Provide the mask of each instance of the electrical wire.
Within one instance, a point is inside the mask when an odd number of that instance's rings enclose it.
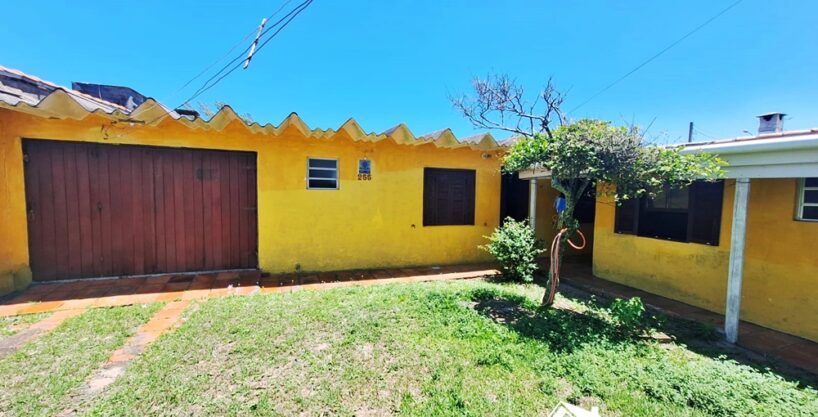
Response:
[[[257,29],[253,29],[248,33],[238,42],[231,47],[219,58],[208,65],[197,74],[171,93],[169,97],[173,97],[186,88],[196,80],[200,78],[217,64],[226,58],[241,45],[247,43],[248,40],[256,34]],[[283,10],[283,9],[294,0],[286,0],[265,20],[271,20]],[[158,100],[142,111],[144,113],[156,106],[159,105]],[[241,56],[247,53],[250,47],[249,46],[240,53]]]
[[[744,0],[737,0],[693,29],[667,46],[663,49],[638,65],[634,68],[605,87],[597,92],[567,113],[567,114],[571,114],[608,90],[634,73],[662,55],[680,43],[712,22],[717,19],[742,2]]]
[[[695,127],[693,128],[694,132],[698,133],[704,136],[709,139],[713,140],[717,139],[715,137],[706,133],[701,131]]]
[[[186,105],[216,85],[241,66],[243,61],[246,57],[243,54],[249,51],[250,45],[244,51],[207,80],[202,86],[187,99],[175,108],[180,108]],[[277,27],[275,31],[256,48],[255,54],[257,54],[274,38],[285,28],[302,12],[315,0],[305,0],[283,17],[262,32],[262,36]],[[169,113],[165,113],[146,123],[151,124],[169,115]],[[227,72],[223,72],[232,64],[234,64]]]
[[[193,97],[187,100],[183,105],[199,95],[204,90],[209,89],[208,84],[221,75],[227,68],[236,63],[245,60],[247,52],[252,48],[249,44],[239,55],[225,65],[208,79],[199,89],[194,92]],[[272,35],[273,37],[295,17],[308,6],[314,0],[305,0],[287,14],[271,25],[266,27],[264,31],[262,31],[260,38],[278,26],[287,19],[286,24]],[[256,49],[256,54],[269,40],[269,39]],[[225,77],[222,76],[216,80],[216,83]],[[232,67],[229,72],[235,71],[235,67]],[[273,15],[267,20],[272,20]]]

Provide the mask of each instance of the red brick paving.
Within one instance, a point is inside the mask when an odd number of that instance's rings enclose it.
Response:
[[[189,276],[143,277],[36,285],[0,306],[0,315],[13,315],[57,310],[55,314],[12,337],[0,341],[0,356],[5,351],[11,352],[24,343],[54,328],[67,318],[81,313],[87,308],[113,306],[164,301],[170,302],[161,309],[130,338],[126,341],[123,347],[112,353],[107,362],[91,376],[78,392],[72,395],[72,406],[62,412],[61,416],[75,416],[86,403],[100,393],[125,371],[127,365],[163,333],[179,325],[182,314],[192,300],[212,297],[329,288],[341,286],[382,284],[392,282],[412,282],[451,279],[473,278],[497,274],[496,270],[481,265],[467,268],[443,268],[432,274],[407,276],[404,270],[381,271],[378,275],[385,278],[377,279],[370,272],[329,273],[298,275],[279,275],[262,278],[258,272],[227,272]],[[44,301],[52,299],[57,293],[62,300]],[[352,281],[361,277],[369,280],[360,282]]]
[[[0,304],[0,317],[50,311],[81,311],[86,308],[116,306],[164,301],[164,302],[187,301],[214,297],[341,287],[401,282],[416,282],[440,280],[476,278],[498,273],[490,264],[435,267],[417,267],[381,270],[354,270],[322,273],[261,275],[258,271],[233,271],[192,275],[182,274],[114,279],[77,281],[65,283],[37,284]],[[564,281],[589,291],[611,296],[624,297],[638,296],[649,306],[669,314],[712,324],[719,328],[723,325],[723,315],[622,285],[594,277],[588,266],[567,264]],[[818,343],[742,321],[740,326],[739,345],[750,350],[785,362],[808,371],[818,374]]]
[[[0,357],[5,356],[15,351],[24,344],[49,332],[70,318],[80,314],[86,310],[82,309],[74,309],[70,310],[59,311],[33,324],[27,328],[13,335],[0,340]]]
[[[13,336],[0,340],[0,357],[14,351],[23,344],[50,331],[67,319],[80,314],[88,308],[166,301],[167,305],[160,310],[129,339],[122,348],[114,352],[104,366],[93,374],[75,397],[77,407],[63,411],[62,416],[74,416],[79,406],[102,391],[124,372],[128,364],[162,334],[179,325],[181,316],[192,300],[224,296],[335,288],[359,285],[374,285],[398,282],[415,282],[475,278],[494,275],[498,272],[487,265],[466,265],[437,268],[410,268],[370,271],[345,271],[310,274],[281,274],[263,277],[257,272],[223,272],[215,274],[155,276],[36,285],[0,305],[0,316],[56,311],[56,313]],[[818,344],[753,324],[742,322],[740,328],[739,345],[768,357],[772,357],[818,375]],[[720,326],[724,323],[721,315],[676,301],[594,277],[589,268],[571,264],[565,274],[565,282],[592,292],[608,296],[629,297],[638,296],[649,306],[667,314],[707,322]]]
[[[89,377],[86,382],[77,392],[72,395],[72,402],[74,406],[62,412],[61,417],[75,416],[83,405],[103,391],[108,386],[124,373],[129,363],[136,357],[144,352],[146,348],[162,334],[178,326],[181,322],[182,313],[189,306],[190,301],[172,301],[155,313],[151,319],[137,330],[135,334],[126,341],[123,347],[113,352],[106,363]]]
[[[232,271],[197,274],[172,274],[157,276],[130,277],[115,279],[95,279],[78,281],[37,284],[9,299],[0,303],[0,317],[50,311],[57,311],[158,302],[186,301],[205,298],[278,291],[270,288],[279,288],[284,291],[329,287],[328,283],[342,282],[351,285],[377,284],[391,282],[412,282],[443,279],[474,278],[498,273],[489,264],[441,267],[437,269],[421,268],[388,269],[371,271],[357,270],[320,273],[262,275],[257,271]]]

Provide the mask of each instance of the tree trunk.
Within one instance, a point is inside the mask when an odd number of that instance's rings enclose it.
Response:
[[[563,229],[567,230],[562,235],[558,243],[558,252],[556,256],[552,253],[550,258],[552,263],[557,265],[550,265],[545,292],[541,303],[544,306],[551,306],[558,288],[559,282],[559,275],[555,276],[554,271],[558,271],[563,259],[569,238],[573,237],[579,227],[579,225],[572,215],[579,200],[584,193],[588,185],[588,180],[574,180],[570,181],[567,187],[558,179],[552,178],[552,187],[559,191],[564,195],[566,202],[565,210],[557,216],[557,231],[558,235]],[[556,285],[552,291],[552,282],[556,281]]]
[[[574,223],[572,222],[566,222],[563,218],[563,214],[568,219],[573,220],[573,214],[574,204],[569,203],[566,197],[566,208],[562,215],[558,216],[557,225],[557,233],[564,229],[569,229],[562,236],[558,244],[558,253],[556,257],[551,254],[551,261],[556,263],[557,265],[561,265],[564,257],[568,239],[573,236],[576,228],[566,223]],[[546,289],[542,301],[542,306],[552,306],[554,296],[550,293],[553,280],[559,280],[558,276],[554,277],[554,268],[549,266],[548,278],[546,284]],[[558,289],[559,281],[557,281],[557,287],[554,288],[554,294]]]

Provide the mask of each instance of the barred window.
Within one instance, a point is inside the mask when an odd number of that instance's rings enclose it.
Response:
[[[307,181],[307,189],[330,190],[336,190],[339,188],[338,177],[338,159],[313,158],[308,158]]]
[[[643,198],[624,201],[616,210],[615,232],[675,241],[715,245],[719,244],[723,195],[723,181],[709,182],[694,182],[690,187],[678,189],[666,188],[653,199]]]
[[[798,195],[798,201],[796,217],[798,220],[811,221],[818,221],[818,177],[813,178],[805,178],[799,180]]]

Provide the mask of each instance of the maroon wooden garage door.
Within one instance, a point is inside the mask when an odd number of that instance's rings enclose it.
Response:
[[[27,140],[23,143],[25,159],[25,183],[27,199],[30,261],[35,281],[92,277],[257,267],[256,157],[254,153],[198,150],[35,140]]]

